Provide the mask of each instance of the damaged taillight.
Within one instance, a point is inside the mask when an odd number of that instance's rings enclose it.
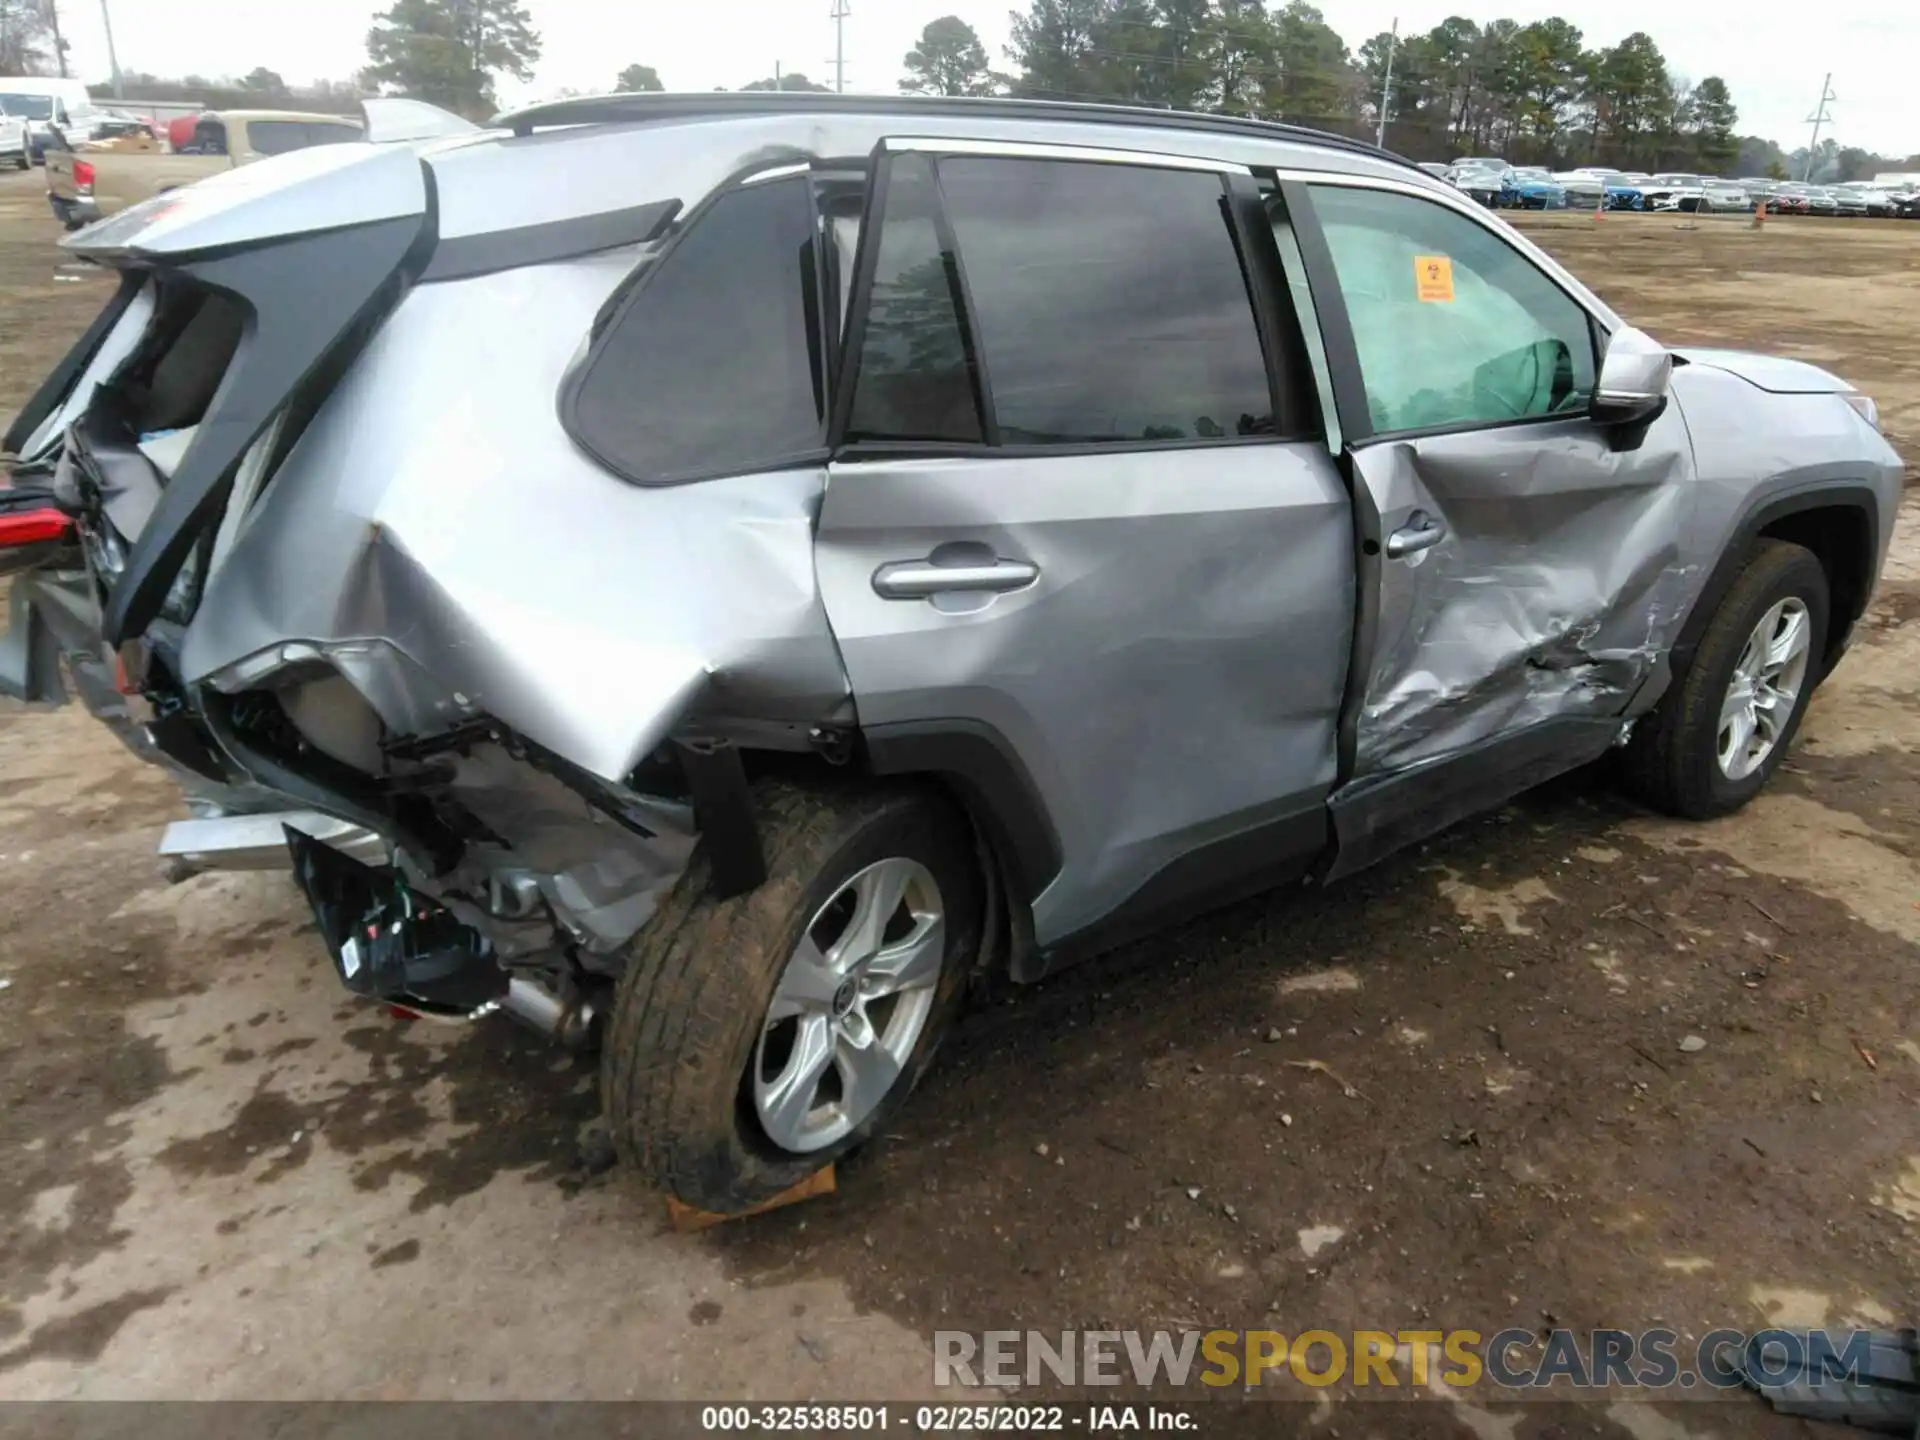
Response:
[[[73,519],[57,509],[45,506],[15,514],[0,515],[0,549],[62,540],[70,537],[74,528]]]

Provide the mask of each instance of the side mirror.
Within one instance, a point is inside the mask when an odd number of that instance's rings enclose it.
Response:
[[[1628,425],[1653,419],[1665,408],[1673,362],[1670,352],[1643,332],[1627,326],[1612,335],[1604,355],[1596,388],[1590,407],[1590,417],[1600,425]]]

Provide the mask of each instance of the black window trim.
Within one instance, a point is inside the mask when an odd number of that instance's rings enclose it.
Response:
[[[874,287],[882,225],[874,222],[884,215],[891,186],[891,158],[883,141],[869,154],[867,194],[855,250],[854,270],[846,314],[847,319],[833,363],[830,390],[832,406],[826,433],[826,449],[830,458],[843,448],[851,417],[852,397],[867,331]]]
[[[976,328],[974,302],[965,262],[951,218],[938,155],[928,155],[935,199],[935,225],[955,305],[956,318],[985,447],[1001,448],[1003,436],[995,406],[985,345]]]
[[[774,456],[744,469],[736,463],[656,477],[637,476],[622,462],[601,452],[584,434],[578,418],[578,399],[585,380],[602,358],[610,336],[667,267],[671,257],[723,199],[750,185],[798,179],[806,184],[815,216],[813,239],[817,291],[821,249],[816,192],[809,172],[825,167],[813,157],[790,155],[778,158],[762,158],[732,173],[676,222],[661,245],[642,259],[633,278],[620,282],[627,288],[612,311],[596,318],[587,352],[564,374],[556,399],[557,416],[564,432],[578,449],[603,470],[624,482],[646,489],[665,489],[743,475],[765,474],[826,465],[832,451],[822,434],[822,444]]]
[[[858,246],[848,325],[834,379],[835,411],[827,442],[831,458],[848,462],[929,458],[1022,459],[1150,452],[1177,452],[1252,445],[1286,445],[1322,439],[1311,366],[1274,239],[1251,219],[1262,203],[1252,169],[1239,163],[1149,152],[949,138],[929,139],[887,137],[872,152],[873,177]],[[1214,174],[1222,183],[1222,211],[1241,271],[1266,373],[1274,428],[1271,434],[1039,444],[1000,444],[986,360],[976,339],[964,260],[948,215],[938,168],[941,158],[989,158],[1093,164]],[[985,394],[975,391],[986,442],[918,440],[848,440],[848,425],[869,312],[892,162],[910,155],[924,156],[933,168],[938,206],[937,231],[959,277],[960,332],[971,373]]]
[[[1456,204],[1423,188],[1333,172],[1266,171],[1262,175],[1273,182],[1300,248],[1318,317],[1345,448],[1355,451],[1380,442],[1408,442],[1428,437],[1491,431],[1583,419],[1583,411],[1566,411],[1501,420],[1475,420],[1381,432],[1373,423],[1347,305],[1312,194],[1315,187],[1378,191],[1433,205],[1474,223],[1552,285],[1584,316],[1597,379],[1604,356],[1603,338],[1611,334],[1608,321],[1561,280],[1465,204]]]

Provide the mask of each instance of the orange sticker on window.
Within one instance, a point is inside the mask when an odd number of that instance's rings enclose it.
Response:
[[[1414,261],[1417,299],[1422,302],[1452,302],[1455,298],[1453,274],[1450,257],[1442,256],[1415,256]]]

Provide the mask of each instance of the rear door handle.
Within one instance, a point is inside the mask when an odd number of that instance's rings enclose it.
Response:
[[[1446,534],[1446,526],[1423,511],[1417,510],[1412,513],[1407,525],[1391,533],[1386,541],[1385,552],[1388,558],[1402,558],[1425,550],[1438,543]]]
[[[883,565],[873,574],[872,585],[877,594],[886,599],[921,599],[947,593],[1005,593],[1025,588],[1036,581],[1040,573],[1038,567],[1028,562],[1000,559],[987,563],[959,565],[942,565],[927,559],[893,562]]]

